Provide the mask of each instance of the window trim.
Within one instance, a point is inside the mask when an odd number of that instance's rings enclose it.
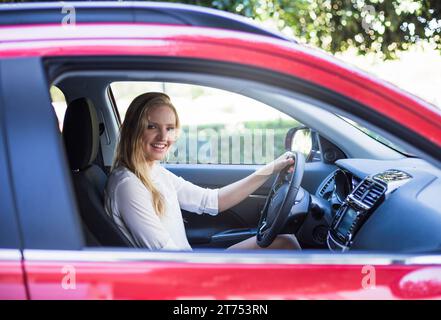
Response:
[[[409,254],[365,253],[352,253],[354,254],[325,252],[321,253],[313,253],[305,251],[301,251],[294,253],[288,253],[275,250],[260,251],[250,250],[245,255],[243,251],[215,252],[209,250],[199,249],[191,252],[171,251],[149,251],[141,249],[132,248],[128,250],[102,250],[91,248],[82,251],[68,250],[34,250],[30,249],[24,250],[23,256],[26,261],[54,261],[91,262],[165,262],[197,264],[254,264],[258,265],[275,264],[302,265],[414,265],[441,264],[441,255],[420,254],[414,255]]]
[[[112,89],[110,83],[109,84],[106,89],[106,93],[108,98],[110,102],[110,105],[112,109],[113,113],[116,117],[118,126],[121,126],[122,124],[121,116],[120,115]]]

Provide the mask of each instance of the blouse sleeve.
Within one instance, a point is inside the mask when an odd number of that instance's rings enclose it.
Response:
[[[207,213],[213,216],[218,214],[218,189],[213,189],[203,188],[193,184],[176,175],[164,168],[162,169],[165,170],[175,189],[178,197],[178,201],[181,208],[187,211],[194,212],[200,214]]]
[[[153,202],[151,194],[139,183],[131,179],[125,179],[119,183],[115,192],[115,198],[118,208],[123,220],[131,234],[136,244],[140,247],[146,247],[153,250],[165,249],[168,250],[175,250],[178,248],[171,238],[169,234],[162,224],[153,207]]]

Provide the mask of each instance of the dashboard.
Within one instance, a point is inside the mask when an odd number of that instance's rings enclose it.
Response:
[[[406,158],[400,160],[388,161],[361,159],[341,159],[336,162],[337,169],[323,181],[316,192],[316,196],[329,203],[331,217],[330,224],[326,237],[326,243],[329,249],[333,251],[364,250],[412,252],[417,251],[441,251],[441,171],[423,160],[415,158]]]

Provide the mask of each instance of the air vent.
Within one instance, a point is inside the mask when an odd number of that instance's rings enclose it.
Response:
[[[322,198],[326,192],[331,184],[334,182],[335,178],[335,177],[336,176],[332,175],[323,186],[320,190],[319,193],[319,194]]]
[[[380,198],[384,193],[385,191],[385,187],[379,184],[375,183],[374,183],[366,194],[362,201],[364,203],[370,207],[373,207],[374,205]]]
[[[365,179],[356,189],[352,195],[354,199],[365,205],[370,208],[374,206],[377,201],[379,200],[386,190],[386,187],[381,184],[369,179]]]
[[[360,202],[366,192],[369,188],[371,184],[370,180],[364,180],[355,190],[353,194],[353,197]]]

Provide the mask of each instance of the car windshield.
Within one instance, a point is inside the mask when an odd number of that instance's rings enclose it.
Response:
[[[366,134],[377,141],[387,146],[392,149],[405,155],[411,157],[415,156],[413,155],[394,143],[375,132],[372,131],[362,126],[356,122],[352,120],[339,115],[336,116],[338,116],[345,121]]]

